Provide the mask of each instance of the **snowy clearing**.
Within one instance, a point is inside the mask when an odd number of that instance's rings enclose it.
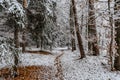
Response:
[[[120,80],[120,72],[113,72],[108,69],[107,68],[108,65],[106,64],[103,65],[100,63],[104,62],[102,63],[107,63],[107,59],[106,61],[105,57],[101,56],[86,56],[86,58],[78,60],[77,59],[77,58],[79,55],[77,51],[72,53],[71,51],[65,51],[63,57],[61,58],[62,66],[63,66],[64,80]]]

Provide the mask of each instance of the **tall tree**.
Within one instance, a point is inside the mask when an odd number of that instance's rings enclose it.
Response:
[[[24,12],[23,8],[17,1],[13,0],[2,0],[1,2],[0,0],[0,5],[4,8],[6,8],[4,9],[9,11],[7,11],[11,16],[10,17],[12,18],[10,18],[13,25],[10,25],[14,27],[14,38],[15,42],[14,40],[15,45],[14,47],[14,44],[11,43],[14,41],[10,40],[9,44],[10,42],[11,44],[12,45],[8,45],[6,46],[10,46],[13,47],[8,49],[6,47],[6,51],[7,50],[10,52],[10,49],[13,53],[12,54],[14,58],[13,72],[12,76],[15,77],[18,75],[17,69],[18,63],[18,59],[19,61],[18,57],[18,53],[19,47],[18,49],[19,46],[18,41],[19,43],[18,39],[19,41],[18,37],[18,33],[20,25],[24,24],[23,23],[24,17]]]
[[[72,47],[72,51],[76,50],[75,39],[75,34],[74,27],[75,23],[74,25],[74,19],[72,6],[72,1],[70,4],[70,23],[71,35],[71,41]]]
[[[15,21],[15,19],[14,19],[12,14],[9,15],[10,18],[8,18],[7,23],[8,26],[12,26],[13,29],[14,27],[14,46],[15,44],[14,49],[18,50],[16,49],[19,49],[19,34],[18,36],[19,32],[19,28],[20,30],[19,26]],[[12,76],[15,77],[18,75],[17,69],[18,63],[18,59],[19,61],[18,56],[16,52],[18,51],[15,51],[15,53],[13,49],[12,48],[13,52],[14,59],[13,72]],[[13,45],[12,44],[12,46],[13,46]]]
[[[14,29],[14,43],[16,48],[19,48],[19,29],[20,29],[18,24],[17,24],[15,19],[13,17],[14,14],[9,14],[7,19],[6,24],[7,25],[11,28]],[[16,19],[18,18],[16,17],[15,17]]]
[[[24,22],[25,26],[23,26],[22,37],[22,52],[25,52],[26,42],[25,34],[26,32],[26,22]],[[27,0],[23,0],[23,6],[26,10],[27,6]]]
[[[115,33],[116,31],[115,37],[116,35],[115,39],[117,46],[116,51],[117,49],[117,54],[119,55],[115,56],[114,66],[116,70],[120,70],[120,20],[119,16],[116,16],[120,14],[119,12],[120,8],[120,1],[119,0],[115,0],[115,9],[114,7],[116,17],[115,22]]]
[[[89,5],[88,9],[89,7],[88,16],[89,16],[88,23],[88,39],[89,37],[88,46],[88,50],[94,54],[92,55],[98,55],[99,53],[98,43],[97,34],[96,28],[95,17],[95,11],[94,4],[94,0],[87,0],[89,1]]]
[[[82,38],[80,34],[78,21],[77,16],[77,12],[75,2],[75,0],[72,0],[73,12],[74,18],[75,22],[74,20],[75,24],[75,27],[77,39],[80,52],[81,58],[81,59],[85,57],[85,54],[83,46]]]
[[[56,43],[55,41],[56,37],[55,36],[56,32],[55,34],[56,18],[57,18],[56,15],[56,4],[57,6],[56,2],[55,2],[51,0],[50,1],[46,0],[33,0],[31,1],[30,2],[28,7],[29,11],[33,14],[29,16],[28,17],[28,21],[30,26],[29,27],[30,35],[31,39],[34,39],[31,41],[35,41],[37,47],[40,47],[40,49],[52,49],[53,45],[54,47]],[[34,12],[34,13],[32,12],[33,10]],[[30,25],[31,24],[33,25]]]

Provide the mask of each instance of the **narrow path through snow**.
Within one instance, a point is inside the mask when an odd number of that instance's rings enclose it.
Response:
[[[57,71],[55,75],[57,78],[57,80],[64,80],[63,70],[62,67],[60,57],[64,54],[63,50],[62,53],[56,57],[55,62],[54,60],[55,64],[54,64],[56,67]]]

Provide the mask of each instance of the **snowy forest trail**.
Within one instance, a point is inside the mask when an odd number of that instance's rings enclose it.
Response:
[[[110,66],[105,62],[107,62],[106,57],[105,59],[104,55],[98,56],[91,56],[87,55],[86,58],[85,58],[81,60],[76,60],[79,56],[79,51],[71,52],[71,50],[65,49],[56,49],[50,52],[53,54],[49,54],[47,55],[43,53],[42,54],[38,52],[36,54],[35,52],[37,51],[33,51],[34,53],[26,53],[21,55],[21,63],[17,69],[19,73],[18,77],[12,78],[11,73],[9,69],[5,67],[0,69],[0,80],[110,80],[120,80],[116,78],[120,78],[120,73],[112,72],[111,72],[106,68],[102,65],[101,66],[101,62],[106,64],[104,65],[106,66]]]
[[[17,67],[17,71],[19,75],[17,77],[13,78],[12,75],[11,69],[5,67],[0,69],[0,80],[2,79],[3,80],[64,80],[63,71],[62,69],[61,58],[64,53],[62,50],[58,50],[58,51],[53,52],[55,51],[49,53],[47,52],[41,52],[41,53],[37,51],[33,51],[27,52],[24,54],[22,54],[21,64]]]
[[[61,56],[65,53],[62,51],[62,53],[56,57],[55,62],[54,60],[57,71],[58,72],[54,75],[57,77],[57,80],[64,80],[63,69],[62,70],[61,58],[60,60]]]
[[[0,69],[0,80],[54,80],[55,76],[55,72],[54,61],[56,57],[56,55],[51,55],[50,53],[46,52],[30,51],[30,53],[28,52],[24,54],[23,53],[21,57],[22,57],[20,65],[17,67],[18,76],[16,77],[11,76],[13,75],[11,71],[12,69],[9,67],[6,68],[6,67]]]

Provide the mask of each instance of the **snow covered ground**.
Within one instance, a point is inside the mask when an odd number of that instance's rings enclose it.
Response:
[[[64,51],[64,55],[61,58],[62,65],[64,77],[64,80],[120,80],[120,72],[113,72],[108,69],[108,65],[106,64],[107,62],[106,58],[102,56],[86,56],[86,58],[79,60],[77,60],[79,55],[79,53],[77,51],[72,53],[71,51]],[[102,63],[106,63],[104,65],[100,64]]]
[[[51,55],[35,54],[24,53],[26,54],[22,54],[21,57],[20,62],[21,60],[21,65],[27,66],[36,65],[40,65],[49,66],[53,66],[54,64],[54,62],[55,56]]]
[[[19,63],[20,61],[19,66],[34,66],[32,65],[38,66],[42,66],[40,65],[47,66],[54,66],[54,61],[57,55],[59,55],[59,51],[53,51],[52,54],[47,55],[35,53],[23,53],[19,55]],[[4,55],[2,60],[0,62],[0,68],[8,67],[11,68],[14,63],[14,57],[11,55],[7,55],[9,56]],[[37,48],[33,48],[29,50],[35,51],[40,49]]]
[[[35,54],[27,53],[21,54],[20,58],[20,62],[21,61],[19,65],[22,66],[22,65],[27,66],[31,66],[33,65],[40,66],[38,65],[42,66],[40,65],[47,66],[53,66],[51,67],[56,68],[53,70],[56,70],[57,67],[55,65],[55,61],[56,57],[62,53],[64,54],[61,56],[60,57],[61,62],[58,64],[61,64],[62,71],[64,80],[120,80],[120,72],[118,71],[110,71],[110,67],[107,62],[108,62],[108,58],[107,58],[104,50],[103,53],[105,54],[97,56],[87,55],[86,58],[78,60],[79,56],[80,55],[78,51],[71,52],[71,51],[66,48],[57,48],[52,51],[53,54],[51,55]],[[7,66],[7,64],[3,63],[5,64],[0,63],[1,68],[2,67]],[[56,74],[55,72],[54,74]],[[57,80],[56,78],[55,80]]]

